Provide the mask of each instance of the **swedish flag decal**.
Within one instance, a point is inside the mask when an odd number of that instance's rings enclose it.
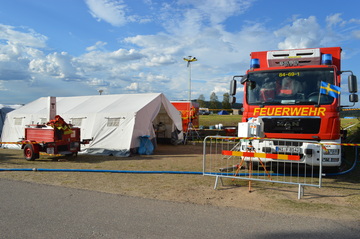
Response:
[[[328,95],[335,98],[338,98],[340,95],[341,88],[337,86],[333,85],[332,84],[321,81],[320,90],[320,94],[323,94]]]

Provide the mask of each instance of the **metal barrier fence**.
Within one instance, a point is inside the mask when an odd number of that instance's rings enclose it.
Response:
[[[256,181],[287,184],[298,185],[298,200],[304,195],[304,186],[321,187],[322,177],[322,160],[317,160],[317,165],[306,165],[303,160],[304,152],[299,146],[308,143],[314,144],[314,141],[307,142],[296,140],[274,139],[264,139],[235,137],[209,136],[204,139],[203,152],[203,175],[216,177],[214,189],[217,188],[219,179],[226,178],[237,179],[249,181],[249,191],[251,191],[251,182]],[[320,144],[316,144],[314,150],[320,153],[320,159],[322,159],[323,148]],[[273,151],[275,146],[276,152]]]

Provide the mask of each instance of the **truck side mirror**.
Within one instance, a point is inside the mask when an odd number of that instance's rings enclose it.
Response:
[[[241,80],[240,83],[243,84],[247,81],[248,81],[248,75],[244,75]]]
[[[357,93],[357,78],[356,76],[351,74],[351,75],[348,76],[348,84],[349,92],[352,93]]]
[[[350,94],[349,97],[349,102],[355,103],[358,102],[358,95],[356,94]]]
[[[230,95],[232,96],[236,95],[236,91],[237,83],[235,79],[232,79],[230,83]]]
[[[234,96],[230,96],[229,98],[229,102],[230,104],[234,104],[236,101],[236,97]]]

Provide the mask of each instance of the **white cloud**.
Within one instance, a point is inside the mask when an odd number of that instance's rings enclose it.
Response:
[[[275,36],[282,38],[286,38],[278,44],[279,49],[294,49],[299,48],[318,47],[325,33],[320,26],[317,21],[316,17],[312,16],[308,18],[304,18],[296,19],[291,25],[287,25],[279,30],[275,31]]]
[[[103,88],[101,89],[106,89],[107,86],[109,86],[109,83],[102,79],[95,78],[91,78],[87,80],[87,84],[93,86],[97,86],[97,87],[101,86]]]
[[[127,50],[125,49],[118,49],[118,50],[110,52],[96,51],[92,51],[83,55],[79,58],[79,61],[87,62],[90,64],[94,63],[97,65],[105,65],[109,66],[109,63],[116,63],[127,62],[135,60],[138,60],[144,57],[144,55],[134,49]]]
[[[344,26],[346,24],[346,20],[345,22],[341,17],[342,14],[338,13],[331,15],[326,17],[326,20],[328,27],[337,26],[337,25]]]
[[[89,9],[90,14],[98,21],[104,21],[116,27],[120,27],[130,22],[137,22],[143,24],[153,21],[151,17],[147,16],[131,15],[129,14],[130,10],[127,4],[125,4],[123,0],[84,0]]]
[[[87,51],[92,51],[99,50],[103,51],[105,46],[108,44],[105,42],[99,41],[94,44],[96,45],[91,46],[86,48]]]
[[[79,76],[76,68],[73,64],[73,57],[68,54],[69,53],[63,52],[59,53],[55,52],[48,55],[44,58],[39,59],[34,59],[29,62],[29,68],[32,73],[42,74],[47,75],[65,80],[79,80]]]
[[[112,25],[117,26],[121,26],[127,23],[126,15],[125,10],[126,6],[122,0],[85,0],[85,1],[88,6],[90,10],[91,15],[99,21],[103,20],[104,21],[109,23]]]
[[[215,92],[217,94],[221,94],[221,95],[229,91],[229,90],[226,85],[226,87],[224,86],[215,86],[213,92]]]
[[[146,62],[145,65],[149,67],[156,66],[167,65],[172,64],[176,62],[173,58],[173,56],[169,55],[152,55],[150,60]]]
[[[24,48],[28,47],[43,48],[46,46],[47,37],[38,33],[31,29],[20,28],[18,29],[12,26],[0,24],[0,39],[4,40],[10,43],[14,46],[19,45],[20,45]]]
[[[360,39],[360,30],[356,30],[352,32],[352,34],[356,39]]]
[[[353,23],[360,24],[360,19],[357,19],[353,18],[349,20],[349,23]]]
[[[245,12],[252,4],[255,0],[244,0],[240,1],[236,0],[199,0],[195,1],[189,0],[179,0],[180,5],[184,4],[188,4],[193,5],[194,9],[197,9],[202,17],[209,20],[212,25],[216,25],[223,22],[230,17],[235,15],[239,15]]]
[[[7,90],[3,85],[3,81],[0,80],[0,91],[7,91]]]
[[[139,88],[139,84],[135,82],[132,83],[124,89],[132,91],[137,91]]]

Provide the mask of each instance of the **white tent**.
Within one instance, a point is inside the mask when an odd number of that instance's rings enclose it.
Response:
[[[152,93],[150,94],[97,95],[89,96],[67,97],[56,97],[56,113],[62,117],[65,121],[81,129],[81,139],[92,139],[89,145],[82,145],[82,152],[92,154],[101,154],[119,156],[128,156],[140,146],[140,136],[149,135],[152,142],[156,142],[156,135],[154,127],[161,122],[163,126],[160,137],[169,139],[175,136],[178,140],[182,140],[182,124],[180,112],[169,102],[163,94],[159,93]],[[7,114],[3,129],[2,138],[2,142],[16,142],[24,138],[24,128],[30,124],[43,124],[49,121],[49,97],[42,97],[22,107]],[[8,144],[4,147],[11,148],[20,147],[14,144]]]
[[[6,114],[22,106],[20,105],[6,105],[0,104],[0,143],[1,141],[1,137],[2,131],[6,116]]]

